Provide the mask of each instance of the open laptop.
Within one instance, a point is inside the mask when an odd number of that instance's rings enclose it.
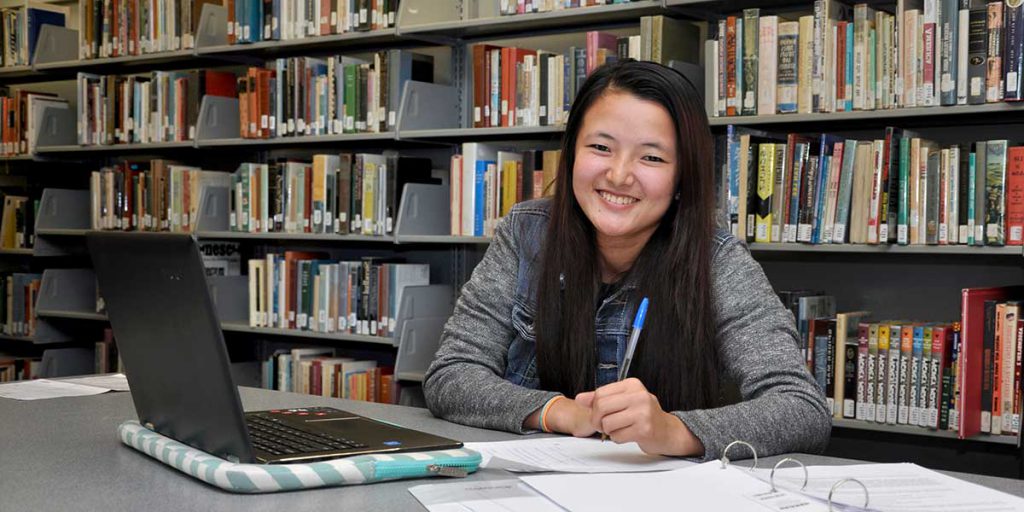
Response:
[[[243,413],[238,391],[231,377],[225,343],[207,283],[199,249],[191,234],[91,232],[86,237],[101,292],[124,365],[138,417],[143,425],[166,436],[225,459],[239,462],[287,463],[372,453],[445,449],[461,447],[460,442],[385,423],[332,408],[295,408]]]

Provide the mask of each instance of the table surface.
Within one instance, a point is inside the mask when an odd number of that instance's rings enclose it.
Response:
[[[116,429],[123,420],[136,418],[129,393],[109,393],[104,395],[31,401],[0,400],[0,510],[263,510],[279,512],[301,506],[301,510],[423,510],[407,489],[416,485],[445,482],[441,479],[422,479],[271,494],[241,495],[228,493],[196,480],[121,444]],[[352,401],[240,387],[240,394],[246,410],[312,406],[332,406],[408,427],[469,442],[518,439],[518,435],[463,426],[437,419],[424,409]],[[946,473],[963,479],[1024,497],[1024,481],[961,473]],[[798,453],[798,458],[808,465],[850,464],[858,461]],[[481,470],[468,478],[479,480],[509,478],[511,474],[498,470]],[[761,460],[758,466],[769,467],[783,455]]]

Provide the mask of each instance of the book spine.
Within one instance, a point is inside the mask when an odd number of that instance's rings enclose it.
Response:
[[[985,242],[989,245],[1005,245],[1006,172],[1007,141],[1003,140],[989,141],[986,145],[986,183],[985,196],[987,200],[985,215]]]
[[[984,104],[986,100],[986,81],[989,38],[987,15],[987,8],[972,8],[969,12],[968,41],[968,104]]]
[[[1018,2],[1014,7],[1007,1],[1005,8],[1006,25],[1005,30],[1005,59],[1003,63],[1004,71],[1005,92],[1004,101],[1019,101],[1024,100],[1024,91],[1022,91],[1022,79],[1024,79],[1024,4]]]
[[[1003,2],[996,1],[988,4],[987,30],[988,30],[987,64],[985,85],[986,89],[985,98],[988,103],[1002,101],[1003,97],[1002,49],[1003,25]]]

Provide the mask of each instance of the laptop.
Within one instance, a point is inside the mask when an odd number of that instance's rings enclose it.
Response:
[[[249,463],[293,463],[364,454],[461,448],[461,442],[424,433],[328,407],[299,407],[243,413],[238,391],[232,379],[223,335],[206,280],[203,263],[195,239],[189,234],[152,233],[89,232],[87,241],[99,287],[122,359],[140,423],[154,431],[227,460]]]

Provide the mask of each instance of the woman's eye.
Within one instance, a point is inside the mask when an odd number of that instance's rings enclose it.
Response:
[[[666,162],[663,158],[653,155],[647,155],[643,157],[643,159],[650,162],[660,163],[664,163]]]
[[[607,152],[611,150],[606,145],[598,144],[590,144],[589,147],[601,152]]]

